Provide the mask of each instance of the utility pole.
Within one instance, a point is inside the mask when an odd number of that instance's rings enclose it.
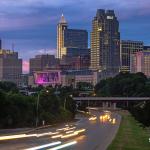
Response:
[[[39,105],[40,93],[38,93],[37,103],[36,110],[36,128],[38,126],[39,118],[38,117]]]
[[[39,119],[39,108],[40,96],[41,92],[38,92],[38,95],[36,109],[36,127],[38,127]],[[49,93],[48,89],[47,91],[46,89],[46,93]]]
[[[64,106],[64,110],[66,110],[66,98],[65,96]]]

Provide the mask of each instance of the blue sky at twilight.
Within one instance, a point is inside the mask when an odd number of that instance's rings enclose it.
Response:
[[[15,50],[19,51],[19,56],[23,58],[26,66],[28,65],[27,60],[37,54],[45,52],[55,54],[56,50],[56,26],[59,20],[62,13],[64,14],[69,24],[69,28],[79,28],[88,30],[90,36],[91,24],[92,18],[94,17],[97,9],[114,9],[118,18],[120,22],[121,39],[140,40],[144,41],[145,45],[150,45],[150,0],[0,0],[0,37],[3,41],[3,48],[11,49],[13,42],[15,45]]]

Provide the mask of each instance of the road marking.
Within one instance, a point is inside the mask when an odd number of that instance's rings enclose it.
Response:
[[[18,135],[14,135],[6,136],[2,136],[0,137],[0,141],[5,140],[17,139],[21,138],[32,137],[36,137],[38,135],[36,134],[31,134],[29,135],[25,134],[22,134]]]
[[[61,136],[62,139],[72,137],[78,135],[78,133],[74,132],[74,133]]]
[[[61,134],[57,135],[51,137],[52,139],[59,138],[63,135]]]
[[[48,132],[48,133],[34,134],[20,134],[16,135],[2,136],[0,137],[0,141],[9,140],[18,139],[22,138],[35,137],[39,137],[51,135],[59,134],[59,132]]]
[[[74,142],[70,142],[56,147],[49,149],[47,150],[57,150],[67,147],[77,144],[77,141],[72,141]]]
[[[26,149],[24,150],[37,150],[49,147],[61,144],[61,141],[56,141],[58,142],[55,142],[43,145],[39,146]]]

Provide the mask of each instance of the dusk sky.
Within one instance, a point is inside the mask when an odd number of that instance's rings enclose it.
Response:
[[[24,59],[24,71],[26,71],[28,64],[28,59],[38,54],[46,52],[51,54],[55,54],[56,50],[56,26],[59,20],[62,12],[69,24],[69,28],[79,28],[88,30],[90,36],[91,24],[92,19],[95,15],[97,9],[114,9],[120,23],[121,39],[138,40],[144,41],[145,45],[150,45],[150,0],[0,0],[0,37],[3,41],[3,48],[11,49],[13,42],[15,45],[15,50],[19,52],[19,56]]]

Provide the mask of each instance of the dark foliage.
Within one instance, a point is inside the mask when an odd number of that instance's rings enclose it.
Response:
[[[37,106],[38,96],[39,94],[39,103],[38,116],[39,120],[38,125],[42,125],[42,121],[45,121],[45,124],[49,124],[68,120],[73,119],[75,112],[75,105],[72,98],[69,96],[72,92],[72,88],[68,87],[65,88],[61,87],[54,88],[50,87],[44,88],[39,87],[38,89],[38,93],[37,95],[33,96],[26,96],[19,93],[16,86],[10,83],[7,85],[6,81],[5,83],[0,83],[0,128],[10,128],[31,127],[35,126],[36,119],[37,115]],[[64,108],[64,104],[65,102],[65,106]]]
[[[129,73],[121,73],[115,77],[100,81],[95,87],[95,91],[98,96],[111,97],[150,97],[150,79],[146,79],[148,78],[142,73],[131,74]],[[135,118],[146,126],[150,126],[150,102],[142,102],[138,103],[129,103],[129,110],[135,117]]]

